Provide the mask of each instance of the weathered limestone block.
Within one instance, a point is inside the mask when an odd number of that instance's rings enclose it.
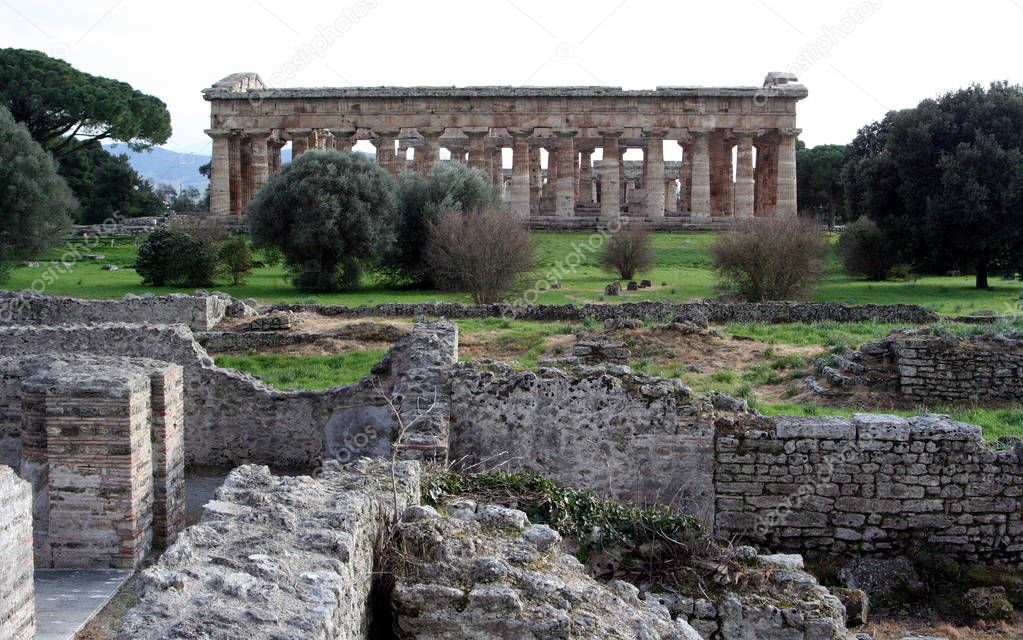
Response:
[[[128,612],[116,636],[123,640],[153,640],[172,637],[243,638],[254,640],[365,638],[368,626],[369,596],[373,581],[374,556],[388,522],[394,518],[395,499],[400,511],[419,499],[419,464],[401,461],[396,469],[396,499],[393,495],[389,465],[364,461],[346,467],[328,461],[319,477],[274,477],[266,467],[244,466],[235,470],[206,508],[201,523],[185,530],[156,564],[143,572],[144,593],[137,606]]]
[[[0,638],[15,640],[30,640],[35,637],[36,625],[33,573],[34,569],[32,546],[32,496],[30,484],[18,478],[10,467],[0,466],[0,569]]]
[[[0,291],[0,324],[19,324],[46,325],[115,322],[134,322],[160,324],[184,323],[194,330],[206,331],[214,326],[225,316],[229,302],[224,297],[205,294],[188,295],[182,294],[172,294],[161,296],[146,294],[140,296],[131,294],[115,300],[87,300],[38,294],[28,291]]]

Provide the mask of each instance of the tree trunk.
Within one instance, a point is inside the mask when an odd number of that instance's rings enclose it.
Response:
[[[989,289],[988,278],[988,261],[985,259],[981,259],[977,261],[976,272],[976,289]]]

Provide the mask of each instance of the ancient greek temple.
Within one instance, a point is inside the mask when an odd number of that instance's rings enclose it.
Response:
[[[350,150],[359,139],[372,142],[379,164],[395,176],[404,171],[427,172],[446,148],[451,159],[487,172],[501,189],[508,212],[540,226],[570,228],[623,215],[661,225],[796,214],[796,105],[808,92],[791,74],[769,73],[762,86],[717,88],[659,87],[653,90],[626,90],[610,87],[447,87],[267,88],[256,73],[231,74],[202,93],[211,106],[211,128],[206,132],[212,137],[211,212],[219,215],[242,214],[253,195],[281,165],[281,149],[290,142],[293,159],[309,149]],[[682,161],[665,162],[666,145],[679,144]],[[642,149],[642,162],[625,162],[623,155],[630,149]],[[504,149],[511,149],[511,171],[504,167]],[[547,167],[541,165],[541,149],[547,153]]]

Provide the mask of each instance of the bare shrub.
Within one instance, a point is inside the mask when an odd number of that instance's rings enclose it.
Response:
[[[889,278],[898,263],[899,255],[885,233],[869,217],[862,217],[848,225],[838,240],[837,250],[845,271],[850,274],[863,276],[870,280],[881,281]]]
[[[812,221],[786,217],[782,218],[756,218],[745,221],[720,236],[711,248],[712,259],[720,288],[730,291],[749,301],[788,300],[804,296],[818,283],[824,274],[828,245],[821,231]]]
[[[645,226],[631,224],[613,234],[605,245],[602,257],[602,265],[610,271],[617,272],[622,280],[632,280],[637,272],[643,271],[653,266],[655,262],[655,256],[649,231]]]
[[[433,281],[443,288],[470,293],[477,304],[486,304],[498,302],[525,288],[530,272],[535,268],[535,243],[521,222],[501,209],[490,207],[477,211],[463,212],[450,210],[444,211],[428,223],[428,240],[426,250],[426,259]]]

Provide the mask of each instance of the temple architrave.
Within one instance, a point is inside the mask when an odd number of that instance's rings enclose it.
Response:
[[[626,216],[664,227],[764,216],[796,215],[796,104],[809,94],[793,75],[769,73],[761,87],[659,87],[653,90],[627,90],[611,87],[445,87],[267,88],[256,73],[239,73],[228,76],[202,92],[210,103],[213,156],[211,179],[211,214],[241,215],[252,197],[281,166],[281,149],[290,141],[293,159],[309,149],[351,150],[357,140],[368,140],[375,146],[377,162],[395,176],[404,171],[428,172],[444,147],[456,161],[487,172],[501,189],[508,211],[536,226],[576,228]],[[665,162],[665,141],[681,146],[683,161]],[[625,162],[623,156],[630,148],[643,150],[643,162]],[[503,149],[511,149],[511,171],[502,166]],[[548,153],[548,167],[540,167],[541,149]],[[599,148],[602,160],[593,160]]]

